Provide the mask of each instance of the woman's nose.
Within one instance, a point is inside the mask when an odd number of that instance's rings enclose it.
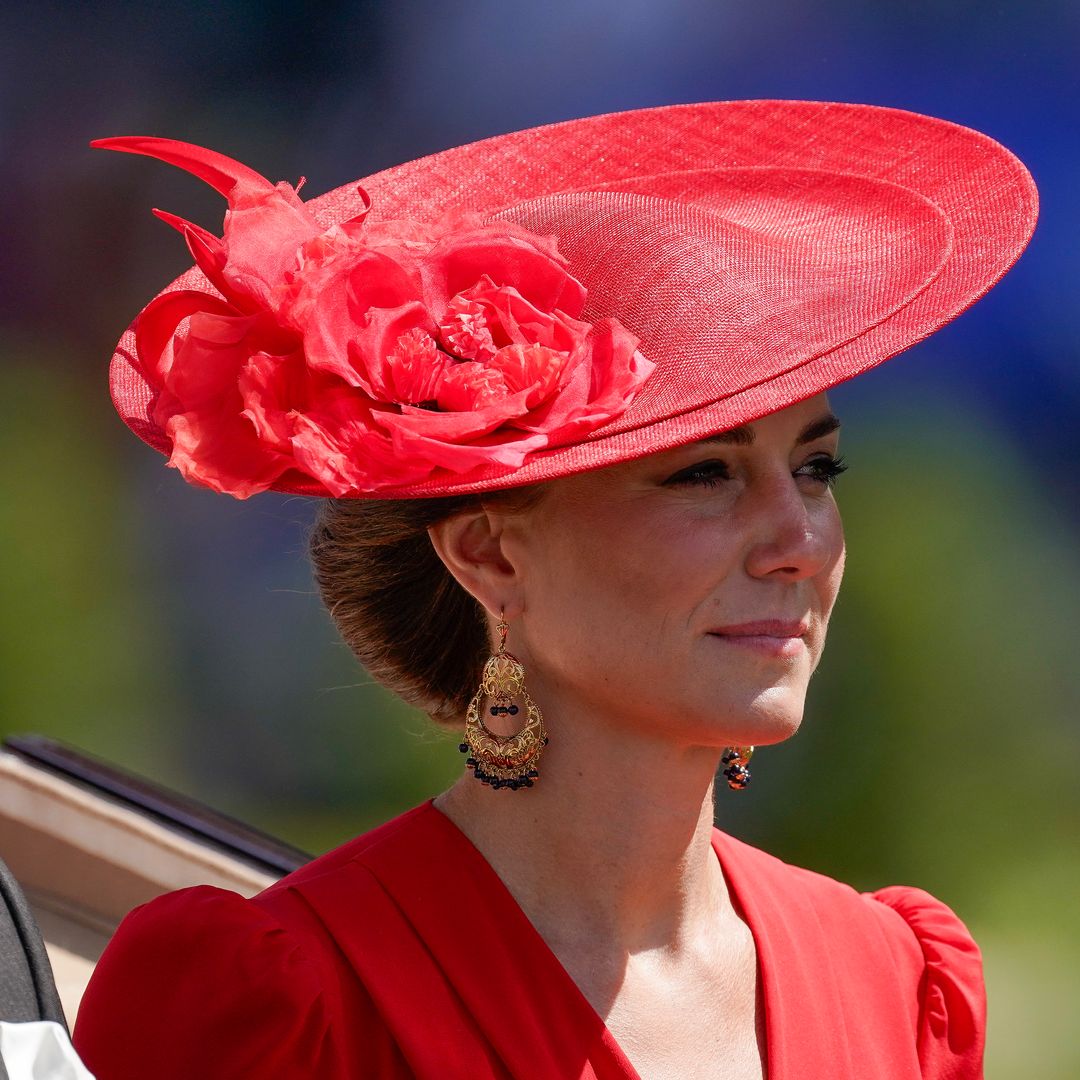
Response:
[[[761,493],[755,514],[753,538],[748,548],[745,563],[747,572],[753,577],[795,581],[816,576],[839,559],[842,546],[842,532],[835,502],[826,494],[806,496],[792,477],[788,476],[787,482],[769,486],[769,490]]]

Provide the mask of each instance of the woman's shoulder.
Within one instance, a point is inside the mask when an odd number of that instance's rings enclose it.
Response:
[[[723,841],[729,860],[737,864],[739,877],[767,895],[775,911],[782,911],[796,937],[805,942],[816,942],[850,978],[863,985],[895,988],[910,1017],[923,1077],[981,1077],[986,1008],[981,953],[966,926],[946,903],[918,887],[892,886],[864,893],[826,875],[790,864],[729,837]]]
[[[379,889],[365,869],[369,854],[386,846],[408,858],[416,830],[411,825],[422,806],[330,851],[251,898],[211,886],[196,886],[160,896],[128,913],[103,953],[81,1003],[75,1033],[76,1046],[93,1071],[111,1080],[152,1074],[160,1078],[198,1075],[213,1059],[217,1076],[290,1075],[289,1063],[303,1062],[317,1076],[337,1076],[348,1053],[338,1043],[341,1027],[334,1018],[349,1014],[354,1037],[369,1013],[373,1039],[379,1039],[377,1018],[362,985],[344,969],[341,955],[319,909],[320,896],[340,905],[343,895],[362,912],[366,888]]]
[[[982,957],[967,927],[947,904],[915,886],[894,886],[862,893],[841,881],[801,866],[796,866],[731,837],[725,838],[730,858],[739,861],[757,881],[779,894],[798,899],[795,907],[822,924],[828,932],[842,926],[848,934],[884,935],[892,946],[896,961],[920,976],[929,967],[936,971],[946,969],[960,976],[982,976]]]
[[[219,1075],[255,1076],[257,1060],[281,1065],[298,1045],[307,1053],[316,1049],[325,1029],[318,974],[279,920],[255,903],[231,892],[206,885],[163,895],[129,913],[102,954],[79,1007],[74,1042],[94,1074],[119,1080],[149,1075],[168,1077],[198,1074],[211,1060],[220,1063]]]
[[[892,886],[862,895],[873,913],[890,925],[891,936],[901,939],[912,954],[912,967],[919,971],[919,1003],[918,1052],[925,1076],[981,1076],[986,1022],[986,1001],[981,952],[966,926],[948,905],[921,889],[908,886]]]
[[[79,1008],[73,1041],[92,1072],[106,1080],[133,1080],[151,1075],[163,1080],[201,1075],[246,1077],[294,1075],[297,1062],[311,1064],[313,1076],[339,1076],[339,1052],[331,1032],[334,1003],[318,959],[298,921],[282,917],[281,905],[268,905],[216,887],[200,886],[163,895],[132,911],[121,924],[98,963]]]
[[[343,874],[355,875],[359,868],[377,868],[389,859],[420,857],[425,846],[432,842],[431,829],[442,817],[429,800],[353,838],[302,866],[277,882],[254,899],[259,903],[271,907],[278,895],[290,890],[307,891],[329,878],[335,878]]]

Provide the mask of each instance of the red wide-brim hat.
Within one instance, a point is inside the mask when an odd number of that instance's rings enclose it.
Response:
[[[171,456],[189,479],[241,496],[268,488],[304,494],[391,498],[479,492],[557,478],[678,446],[755,420],[834,386],[919,342],[985,294],[1018,258],[1035,227],[1038,194],[1019,159],[984,134],[942,120],[884,107],[800,101],[738,101],[661,107],[585,118],[490,138],[397,166],[300,204],[292,190],[204,150],[152,139],[103,140],[101,145],[165,158],[192,170],[229,196],[234,232],[226,253],[215,236],[179,222],[201,264],[163,292],[123,336],[111,363],[111,390],[119,414],[140,438]],[[218,453],[215,415],[230,432],[220,465],[184,467],[187,451]],[[272,219],[266,202],[287,197],[280,214],[310,213],[318,230]],[[249,250],[264,234],[275,254]]]

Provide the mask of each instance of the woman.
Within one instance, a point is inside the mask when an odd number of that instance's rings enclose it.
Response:
[[[113,396],[126,422],[190,480],[242,498],[267,488],[328,496],[312,541],[317,579],[342,634],[371,673],[438,721],[463,728],[466,771],[448,792],[313,862],[252,901],[206,887],[166,896],[130,914],[103,958],[81,1009],[75,1042],[100,1080],[129,1076],[716,1077],[979,1077],[985,1009],[977,948],[954,913],[924,892],[895,887],[867,896],[745,846],[712,827],[714,775],[745,788],[751,751],[795,732],[842,574],[844,547],[832,484],[843,468],[826,389],[925,337],[983,294],[1020,254],[1034,225],[1035,191],[1023,166],[989,138],[938,120],[879,108],[799,102],[735,102],[620,113],[505,136],[405,165],[309,203],[218,154],[160,140],[105,140],[105,146],[169,159],[208,180],[230,199],[224,241],[175,218],[200,267],[148,305],[113,359]]]

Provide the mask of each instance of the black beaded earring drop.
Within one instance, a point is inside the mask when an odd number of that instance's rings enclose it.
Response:
[[[742,790],[746,788],[751,778],[747,765],[754,751],[754,746],[734,746],[726,749],[720,761],[727,767],[723,770],[723,775],[726,779],[729,787],[733,790]]]

